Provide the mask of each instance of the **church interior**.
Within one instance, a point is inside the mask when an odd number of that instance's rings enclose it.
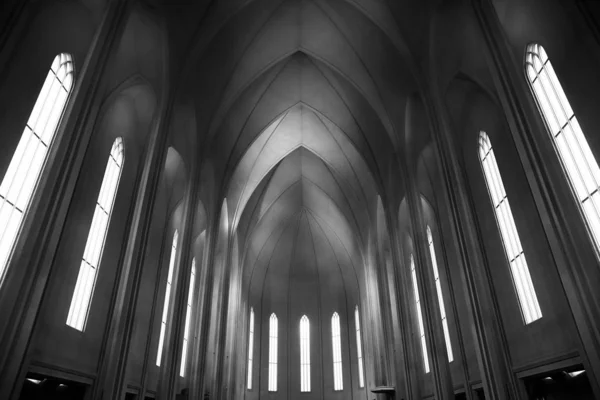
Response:
[[[600,1],[581,0],[3,0],[0,13],[0,400],[405,400],[600,399],[600,78]]]

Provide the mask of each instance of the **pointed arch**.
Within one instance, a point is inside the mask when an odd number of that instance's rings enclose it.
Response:
[[[109,226],[113,207],[116,196],[124,160],[123,140],[119,136],[113,143],[98,197],[84,252],[67,319],[66,324],[80,331],[84,330],[88,315],[105,241]]]
[[[268,392],[277,392],[278,356],[278,320],[276,314],[272,313],[270,317],[269,324],[269,366],[268,370],[269,374],[268,379]]]
[[[168,313],[171,290],[171,287],[174,267],[177,250],[178,238],[178,232],[179,231],[175,230],[172,243],[166,287],[162,316],[161,321],[161,327],[159,339],[159,343],[157,353],[156,365],[159,366],[161,365],[162,353],[164,342],[164,336],[166,332],[166,328]]]
[[[362,351],[362,347],[361,328],[359,310],[358,305],[356,305],[354,314],[355,318],[356,337],[357,353],[358,362],[359,382],[359,388],[364,388],[364,371]]]
[[[188,346],[190,338],[190,329],[193,307],[194,295],[196,272],[196,262],[194,257],[192,260],[192,264],[187,302],[183,344],[182,351],[181,363],[180,368],[180,376],[185,378],[187,356],[188,352]]]
[[[48,153],[56,133],[73,87],[74,75],[74,66],[71,55],[66,53],[61,53],[54,58],[47,76],[39,94],[0,186],[0,283],[3,277],[9,262],[12,251],[20,231],[24,216],[27,212],[41,174],[46,163]]]
[[[423,320],[422,311],[418,287],[417,282],[416,272],[414,258],[412,254],[410,256],[410,267],[411,273],[414,292],[414,297],[417,315],[420,340],[422,348],[422,353],[425,373],[429,373],[430,371],[427,346],[426,341]]]
[[[438,268],[433,236],[430,228],[428,224],[426,228],[427,231],[428,245],[432,262],[432,266],[436,288],[442,323],[448,357],[449,362],[453,362],[453,354],[449,331],[447,318],[445,310],[444,302]]]
[[[341,340],[341,335],[340,318],[338,313],[334,312],[331,319],[332,339],[333,368],[334,380],[334,390],[339,391],[343,390],[343,374],[342,363]]]
[[[252,380],[253,376],[252,373],[253,361],[254,329],[254,311],[252,307],[250,307],[249,324],[249,331],[248,350],[248,354],[247,389],[250,390],[252,389]]]
[[[570,184],[577,202],[587,224],[589,235],[597,250],[600,250],[600,169],[563,89],[544,48],[536,42],[527,47],[525,62],[525,72],[532,92],[563,167],[564,172]]]
[[[300,360],[301,382],[301,392],[311,392],[310,366],[310,325],[308,317],[305,315],[303,315],[300,320]]]
[[[506,255],[509,262],[514,285],[517,293],[524,322],[528,324],[542,317],[541,311],[533,285],[524,253],[514,219],[489,137],[485,132],[481,131],[479,137],[479,157],[483,170],[486,183],[501,235]]]

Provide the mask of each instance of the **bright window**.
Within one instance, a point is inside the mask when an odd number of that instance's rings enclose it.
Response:
[[[23,132],[0,186],[0,282],[3,277],[24,216],[28,208],[39,177],[46,161],[48,150],[52,143],[73,85],[73,63],[70,55],[63,53],[55,57]]]
[[[311,388],[310,381],[310,328],[309,321],[306,315],[303,315],[300,321],[300,361],[301,383],[301,392],[310,392]]]
[[[431,230],[429,226],[427,226],[427,232],[429,248],[431,256],[432,261],[432,265],[436,287],[442,323],[447,350],[449,363],[453,361],[453,356],[452,347],[450,339],[447,319],[446,315],[445,310],[438,270],[437,261]]]
[[[247,385],[247,389],[252,389],[252,378],[253,356],[254,332],[254,312],[252,306],[250,309],[249,333],[248,352],[248,368]]]
[[[123,144],[121,138],[117,138],[113,144],[108,160],[96,205],[77,279],[66,323],[70,326],[80,331],[84,330],[90,306],[106,236],[108,231],[112,210],[117,191],[123,163]]]
[[[174,233],[172,244],[166,288],[161,323],[161,327],[159,339],[159,343],[157,352],[157,356],[156,365],[160,367],[162,356],[162,351],[164,343],[164,336],[166,332],[166,328],[169,305],[173,273],[177,249],[178,233],[177,229]]]
[[[511,273],[518,297],[525,323],[528,324],[542,317],[541,311],[532,282],[524,252],[522,247],[513,216],[491,143],[487,134],[482,131],[479,137],[479,154],[486,182],[501,234],[506,254],[509,261]]]
[[[363,366],[362,347],[360,318],[359,314],[358,305],[355,308],[355,316],[356,338],[358,362],[359,383],[359,387],[362,388],[364,387],[364,373]]]
[[[180,376],[185,377],[187,355],[188,353],[188,346],[190,334],[191,314],[192,314],[194,294],[196,272],[196,268],[195,257],[192,261],[192,267],[190,280],[186,312],[185,328],[184,333],[184,337],[180,370]]]
[[[269,365],[268,372],[269,370],[268,385],[268,391],[273,392],[277,391],[277,368],[278,346],[278,321],[276,316],[273,312],[270,317],[269,326]]]
[[[334,374],[334,390],[339,391],[343,390],[342,356],[341,351],[341,336],[340,319],[338,313],[334,312],[331,320],[332,330],[333,370]]]
[[[569,181],[587,222],[591,236],[598,250],[600,247],[600,169],[567,98],[549,59],[543,47],[537,44],[530,44],[527,49],[525,69],[532,90],[548,129]]]
[[[425,371],[427,373],[430,371],[428,357],[424,327],[423,322],[422,313],[419,294],[417,283],[416,273],[414,259],[411,253],[410,259],[411,267],[411,274],[413,283],[415,302],[417,312],[419,332],[422,348],[422,352]]]

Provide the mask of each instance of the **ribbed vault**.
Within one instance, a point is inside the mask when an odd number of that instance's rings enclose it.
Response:
[[[321,339],[328,334],[331,314],[337,311],[343,323],[344,351],[346,380],[357,379],[355,347],[349,347],[349,333],[355,307],[376,304],[364,298],[379,291],[366,285],[376,285],[373,261],[376,237],[378,200],[388,197],[402,198],[404,190],[398,155],[404,152],[407,101],[418,89],[412,57],[390,9],[385,2],[333,0],[259,0],[217,2],[207,15],[187,58],[181,97],[193,100],[198,139],[187,143],[198,143],[202,156],[202,176],[211,175],[219,195],[210,200],[201,189],[201,200],[212,210],[226,198],[229,235],[238,245],[229,247],[232,278],[240,288],[242,301],[256,311],[258,338],[271,312],[276,312],[287,337],[281,337],[293,349],[296,319],[306,314],[320,333],[315,355],[317,364],[330,345],[320,347]],[[295,354],[282,349],[282,363],[289,366],[290,385],[296,385]],[[322,372],[315,366],[320,383],[334,382],[329,367]],[[260,390],[245,398],[261,398],[266,375],[258,372]],[[352,394],[339,392],[340,398],[363,398],[355,384]],[[260,346],[261,359],[256,366],[263,372],[266,346]],[[319,398],[324,388],[314,388],[308,398]],[[289,393],[282,389],[280,398],[294,398]]]

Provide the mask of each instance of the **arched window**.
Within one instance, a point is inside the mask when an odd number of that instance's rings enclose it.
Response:
[[[66,323],[70,326],[80,331],[84,330],[90,306],[106,236],[108,231],[112,210],[117,191],[123,163],[123,145],[121,137],[114,141],[108,160],[96,205],[85,248]]]
[[[447,349],[449,363],[453,361],[453,356],[452,347],[450,339],[448,325],[445,310],[438,270],[437,261],[431,230],[429,226],[427,226],[427,232],[429,248],[432,262],[432,266],[433,270],[437,293],[443,330]]]
[[[538,44],[530,44],[527,49],[525,64],[526,74],[533,94],[541,111],[541,113],[570,183],[586,221],[592,238],[597,249],[600,250],[600,169],[567,98],[549,59],[543,47]]]
[[[249,330],[248,353],[248,366],[247,385],[247,389],[252,389],[252,378],[253,356],[254,332],[254,312],[252,306],[250,309]]]
[[[156,365],[160,367],[162,356],[162,351],[164,343],[164,337],[166,330],[167,319],[169,306],[173,273],[177,249],[178,235],[178,231],[176,230],[173,236],[172,247],[170,257],[166,288],[161,322],[161,327],[159,339],[159,343],[157,353]]]
[[[190,332],[191,317],[193,306],[194,293],[196,272],[196,264],[195,257],[192,261],[192,267],[190,279],[186,313],[185,327],[180,370],[180,376],[185,377],[187,355],[188,353],[188,347]]]
[[[364,387],[364,372],[363,367],[362,346],[360,322],[360,319],[358,305],[355,308],[355,319],[356,335],[357,353],[358,361],[359,383],[359,387],[362,388]]]
[[[412,279],[413,283],[415,302],[417,312],[419,333],[422,347],[422,352],[425,371],[427,374],[430,370],[429,365],[427,348],[425,335],[421,307],[419,293],[417,283],[416,272],[414,260],[412,253],[410,259],[411,267],[410,265]]]
[[[48,150],[52,143],[73,85],[73,64],[71,55],[64,53],[55,57],[23,132],[0,186],[0,281],[2,280],[14,245],[20,230],[24,214],[27,212],[33,192],[46,161]]]
[[[277,391],[277,369],[278,347],[278,319],[274,313],[270,315],[269,328],[269,365],[268,372],[269,370],[268,383],[268,391],[273,392]]]
[[[343,390],[342,356],[341,349],[341,336],[340,319],[338,313],[334,312],[332,316],[331,322],[332,328],[332,345],[333,361],[334,383],[334,390],[339,391]]]
[[[482,131],[479,136],[479,155],[489,193],[503,241],[505,252],[509,261],[511,273],[518,297],[524,321],[528,324],[542,317],[541,311],[533,285],[525,256],[516,227],[511,209],[488,134]]]
[[[303,315],[300,321],[300,361],[301,383],[301,392],[310,392],[311,389],[310,384],[310,328],[309,321],[306,315]]]

